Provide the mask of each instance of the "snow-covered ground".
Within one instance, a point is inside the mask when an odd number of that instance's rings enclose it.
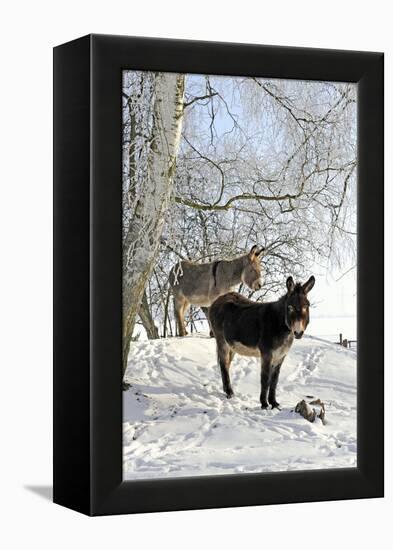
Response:
[[[277,395],[283,410],[261,410],[259,402],[260,370],[257,359],[236,356],[230,368],[235,395],[230,401],[223,394],[219,369],[216,362],[215,340],[201,334],[193,336],[136,342],[132,344],[126,378],[131,385],[130,390],[123,393],[123,465],[124,479],[154,478],[310,469],[356,467],[356,353],[315,337],[307,337],[295,342],[282,367]],[[293,411],[297,402],[311,396],[325,401],[327,425],[323,426],[319,418],[312,424]]]

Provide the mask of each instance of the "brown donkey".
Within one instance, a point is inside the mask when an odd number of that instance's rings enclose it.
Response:
[[[184,321],[185,313],[191,304],[201,307],[209,322],[208,309],[216,298],[231,291],[237,285],[243,282],[251,289],[258,290],[262,287],[263,282],[260,261],[264,249],[254,245],[249,253],[231,260],[223,260],[201,264],[188,261],[181,261],[172,268],[169,277],[169,281],[173,294],[175,315],[179,335],[184,337],[187,333]]]
[[[229,372],[234,353],[261,358],[261,387],[260,400],[262,408],[267,408],[269,404],[274,408],[279,408],[279,404],[276,400],[276,390],[281,366],[295,338],[301,339],[309,322],[309,302],[306,296],[315,284],[315,279],[312,275],[305,284],[295,284],[291,276],[286,281],[287,293],[277,301],[262,303],[254,302],[235,292],[229,293],[218,298],[211,306],[209,311],[210,323],[216,339],[218,361],[220,366],[224,391],[229,399],[234,395],[231,385]]]

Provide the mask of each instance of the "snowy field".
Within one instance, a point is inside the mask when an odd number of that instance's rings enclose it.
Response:
[[[123,393],[123,479],[155,478],[311,469],[356,467],[356,352],[313,337],[307,337],[295,342],[282,367],[277,394],[282,410],[261,410],[259,402],[259,365],[257,359],[236,356],[231,367],[232,384],[236,395],[230,401],[223,394],[219,369],[216,362],[215,341],[203,334],[193,336],[136,342],[132,344],[126,378],[131,385],[130,390]],[[319,419],[311,424],[293,411],[297,402],[308,397],[319,398],[325,402],[327,424],[323,426]]]

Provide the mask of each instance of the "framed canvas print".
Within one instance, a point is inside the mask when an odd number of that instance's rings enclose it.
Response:
[[[96,515],[377,497],[383,496],[383,54],[376,53],[90,35],[54,48],[54,501],[81,512]]]

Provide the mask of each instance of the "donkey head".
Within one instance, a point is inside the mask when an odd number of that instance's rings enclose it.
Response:
[[[303,284],[299,283],[295,284],[292,277],[288,277],[286,283],[287,289],[287,293],[285,301],[285,322],[289,330],[293,332],[295,338],[300,339],[303,335],[309,322],[309,302],[307,298],[307,294],[313,287],[315,283],[315,277],[311,276],[307,282]]]
[[[251,249],[249,253],[245,256],[245,260],[242,272],[241,277],[242,282],[246,284],[250,289],[254,290],[258,290],[262,288],[263,281],[262,280],[262,270],[260,262],[261,257],[263,256],[264,248],[258,249],[258,246],[254,245]]]

